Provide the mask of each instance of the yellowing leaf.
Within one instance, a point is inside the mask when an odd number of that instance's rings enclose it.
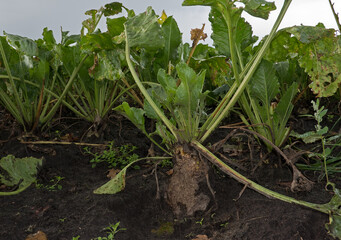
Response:
[[[164,23],[167,18],[167,16],[164,10],[163,9],[162,14],[160,18],[158,18],[158,23],[161,25]]]
[[[115,194],[121,191],[125,188],[125,183],[126,185],[125,178],[127,169],[133,164],[141,160],[142,159],[139,159],[132,162],[125,167],[114,176],[106,183],[100,187],[94,190],[94,194]]]

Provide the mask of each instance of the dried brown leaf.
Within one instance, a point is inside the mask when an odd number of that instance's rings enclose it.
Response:
[[[107,177],[111,179],[113,179],[115,176],[116,178],[116,176],[120,171],[120,169],[115,169],[113,168],[109,170],[108,171]]]

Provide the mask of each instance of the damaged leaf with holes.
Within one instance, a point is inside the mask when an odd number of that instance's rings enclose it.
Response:
[[[334,29],[326,29],[321,23],[315,27],[304,26],[300,26],[289,28],[287,31],[294,35],[303,45],[300,50],[300,57],[299,61],[301,65],[306,71],[311,78],[311,84],[309,85],[313,92],[319,97],[328,97],[334,95],[339,88],[341,83],[341,37],[336,35]]]
[[[267,55],[272,56],[280,56],[285,59],[297,59],[298,62],[301,68],[303,68],[310,78],[310,82],[309,86],[313,93],[318,97],[329,97],[334,95],[339,91],[340,93],[341,75],[341,36],[336,34],[335,29],[328,29],[322,24],[320,23],[316,26],[296,26],[283,29],[278,36],[273,45],[272,52]]]

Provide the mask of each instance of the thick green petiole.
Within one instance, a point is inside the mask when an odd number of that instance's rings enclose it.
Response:
[[[146,90],[138,76],[130,59],[130,49],[128,40],[127,36],[127,32],[125,28],[126,42],[126,46],[125,50],[126,60],[128,64],[129,69],[135,81],[141,92],[149,103],[153,109],[168,128],[177,140],[177,135],[175,131],[176,127],[172,124],[164,114],[161,109],[159,109]]]
[[[261,61],[272,40],[275,35],[278,28],[287,10],[290,5],[292,0],[286,0],[284,3],[280,13],[269,35],[266,39],[263,45],[257,54],[253,61],[251,65],[240,84],[236,88],[234,83],[235,88],[231,88],[227,95],[231,95],[230,91],[235,90],[231,98],[227,104],[223,100],[218,106],[214,112],[218,111],[220,113],[213,117],[208,119],[209,123],[205,123],[204,125],[207,129],[203,128],[200,130],[204,133],[200,140],[201,143],[207,138],[220,123],[225,117],[229,111],[230,111],[241,95],[246,87]]]
[[[275,192],[264,187],[252,181],[236,171],[230,167],[218,158],[200,143],[197,141],[193,141],[191,144],[197,151],[203,155],[212,163],[225,173],[239,182],[243,183],[248,187],[254,190],[267,197],[276,199],[284,201],[290,203],[294,203],[300,205],[319,211],[323,213],[330,214],[332,210],[336,215],[341,215],[341,209],[334,207],[332,201],[328,203],[324,204],[317,204],[295,199],[291,197]]]

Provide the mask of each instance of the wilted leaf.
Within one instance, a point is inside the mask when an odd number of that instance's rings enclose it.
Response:
[[[94,189],[94,194],[115,194],[121,191],[125,188],[125,178],[127,169],[133,164],[140,160],[135,160],[137,161],[132,162],[122,169],[116,176],[100,187],[95,190]]]
[[[94,194],[115,194],[121,191],[125,188],[125,179],[126,169],[128,168],[124,168],[112,179],[105,184],[95,190],[94,189]]]
[[[152,229],[151,231],[152,233],[157,235],[159,238],[160,240],[161,238],[163,239],[168,235],[172,235],[174,231],[174,223],[172,222],[164,222],[166,223],[162,223],[157,229]]]
[[[37,172],[37,168],[42,165],[43,159],[39,159],[31,157],[23,158],[16,158],[12,155],[9,155],[0,159],[0,167],[7,173],[4,175],[0,174],[0,183],[2,183],[9,187],[18,185],[18,189],[12,192],[0,192],[0,196],[3,195],[12,195],[17,194],[21,192],[27,188],[35,181]]]

